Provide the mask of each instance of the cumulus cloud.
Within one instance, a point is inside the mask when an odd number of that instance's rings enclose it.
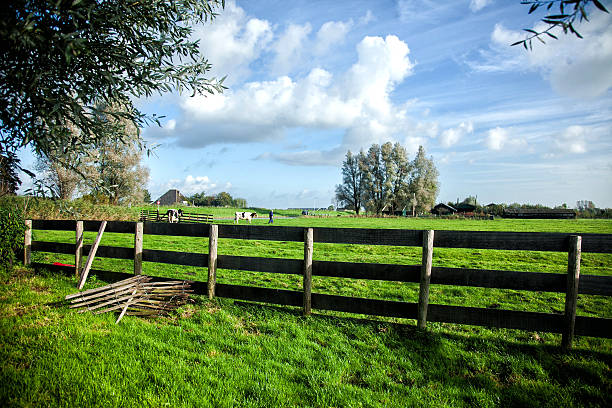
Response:
[[[390,97],[395,87],[411,74],[414,64],[409,60],[409,47],[396,36],[390,35],[386,37],[365,37],[357,46],[357,60],[346,72],[335,75],[323,68],[313,68],[307,75],[295,79],[288,76],[280,76],[273,80],[248,82],[239,87],[235,87],[222,94],[182,98],[182,118],[175,121],[173,134],[178,144],[185,147],[201,147],[217,143],[246,143],[256,141],[280,139],[287,128],[302,127],[318,129],[346,129],[342,144],[325,152],[308,151],[295,152],[290,155],[269,155],[264,157],[271,159],[309,164],[327,164],[341,157],[338,152],[345,148],[358,149],[363,146],[392,139],[401,140],[420,132],[432,137],[437,133],[437,126],[425,123],[414,123],[408,115],[405,106],[393,104]],[[167,137],[167,132],[152,131],[153,137]]]
[[[470,3],[470,9],[474,12],[476,12],[482,9],[488,5],[492,3],[492,0],[471,0]]]
[[[158,187],[159,190],[164,192],[170,189],[177,189],[184,195],[191,195],[196,193],[205,192],[208,194],[214,194],[223,191],[230,190],[232,186],[230,182],[223,183],[214,182],[207,176],[198,176],[188,175],[183,179],[172,179],[163,184]]]
[[[488,149],[495,151],[499,151],[509,149],[514,149],[526,147],[527,143],[524,139],[520,138],[512,137],[508,129],[506,129],[499,127],[489,130],[485,139],[485,143]]]
[[[338,21],[331,21],[324,23],[318,31],[316,37],[316,42],[314,48],[314,54],[321,55],[327,53],[330,49],[339,44],[343,43],[346,35],[350,30],[353,24],[352,19],[346,22]]]
[[[461,122],[457,127],[453,128],[445,129],[440,136],[440,144],[444,147],[448,148],[458,143],[461,138],[468,134],[473,133],[473,126],[472,122]]]
[[[571,34],[565,35],[560,31],[554,33],[560,39],[556,40],[548,38],[545,45],[533,40],[533,51],[527,51],[520,47],[510,47],[509,45],[526,37],[524,33],[506,28],[498,23],[492,32],[490,49],[480,50],[480,55],[475,60],[467,61],[472,68],[481,71],[508,71],[521,70],[536,71],[549,80],[554,89],[560,94],[580,98],[593,98],[601,95],[612,87],[612,19],[612,15],[596,12],[591,17],[590,22],[579,25],[577,29],[585,39],[580,39]],[[540,31],[546,26],[540,23],[533,30]]]
[[[226,80],[231,83],[249,76],[249,65],[260,56],[262,52],[272,40],[273,36],[271,25],[267,21],[248,17],[243,9],[239,7],[232,1],[228,1],[223,11],[218,15],[213,24],[198,26],[195,30],[195,37],[199,39],[202,52],[213,64],[212,75],[223,76],[229,72],[233,73]]]
[[[301,60],[304,47],[303,44],[307,39],[312,29],[311,24],[307,23],[303,25],[290,24],[285,31],[278,39],[273,46],[276,55],[274,59],[272,69],[279,74],[288,74]]]

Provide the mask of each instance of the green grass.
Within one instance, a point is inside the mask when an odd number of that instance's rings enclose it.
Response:
[[[22,273],[0,288],[0,405],[48,406],[356,406],[609,406],[612,401],[612,340],[578,337],[572,354],[559,353],[560,336],[555,334],[429,323],[427,332],[414,331],[414,321],[369,317],[367,323],[339,313],[320,313],[304,319],[295,308],[235,305],[231,300],[199,298],[174,317],[151,321],[127,316],[117,327],[112,316],[73,313],[65,307],[45,306],[74,291],[75,278]],[[395,219],[340,217],[277,219],[274,225],[384,228],[584,232],[612,233],[612,222],[599,220],[558,221]],[[565,273],[568,254],[530,251],[503,251],[438,248],[434,250],[434,265],[494,269]],[[429,301],[434,303],[557,313],[563,310],[563,294],[433,285]],[[417,284],[313,277],[313,292],[415,302],[418,297]],[[420,248],[321,244],[315,243],[314,258],[320,260],[414,264],[420,263]],[[302,259],[303,244],[291,242],[247,241],[220,239],[219,254]],[[218,282],[300,290],[302,277],[221,269]],[[144,248],[206,253],[206,238],[146,236]],[[206,281],[207,268],[174,266],[145,262],[144,273]],[[579,295],[577,314],[612,318],[612,302],[608,297]],[[612,254],[583,254],[581,274],[611,275]],[[74,232],[34,231],[34,240],[73,242]],[[94,268],[131,272],[131,261],[96,259]],[[105,233],[102,245],[133,246],[133,236]],[[35,254],[35,260],[73,262],[73,257],[56,254]],[[87,287],[104,284],[91,277]],[[86,233],[86,241],[92,242],[96,233]],[[268,222],[258,218],[254,224]]]

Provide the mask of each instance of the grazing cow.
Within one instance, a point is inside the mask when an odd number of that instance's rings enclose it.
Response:
[[[256,218],[257,217],[257,213],[253,212],[254,213],[248,212],[237,212],[236,211],[234,220],[237,225],[239,220],[248,220],[249,224],[251,223],[252,218]]]
[[[182,209],[177,209],[179,210],[173,209],[168,209],[166,213],[167,218],[169,223],[178,223],[183,215],[183,213]]]

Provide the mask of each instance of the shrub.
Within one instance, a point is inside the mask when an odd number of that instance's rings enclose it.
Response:
[[[26,229],[22,211],[18,207],[3,201],[0,205],[0,274],[4,276],[12,270],[12,266],[15,260],[15,251],[23,247],[24,233]]]

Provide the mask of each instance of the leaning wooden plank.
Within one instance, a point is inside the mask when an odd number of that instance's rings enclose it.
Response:
[[[94,259],[96,252],[101,240],[104,231],[106,227],[107,221],[102,221],[98,234],[89,254],[86,265],[84,269],[81,274],[81,278],[78,287],[79,290],[83,288]]]
[[[128,295],[119,298],[115,298],[111,300],[102,303],[96,304],[92,305],[94,306],[89,306],[85,309],[79,311],[79,312],[83,312],[89,310],[95,310],[100,308],[114,303],[116,304],[123,301],[128,300],[131,296],[132,295]]]
[[[136,281],[144,279],[149,278],[143,275],[144,276],[136,276],[119,281],[108,285],[90,289],[83,291],[67,295],[64,299],[68,300],[84,295],[101,291],[116,287],[121,286],[129,282]]]
[[[133,281],[124,285],[106,289],[106,290],[97,292],[86,296],[76,297],[71,298],[71,303],[73,304],[85,302],[101,297],[112,294],[117,294],[122,293],[137,285]]]
[[[134,296],[137,293],[138,289],[134,289],[132,293],[132,298],[129,299],[125,304],[122,311],[116,321],[115,324],[118,324],[125,314],[129,306],[133,301],[134,300]]]
[[[120,291],[112,292],[109,293],[105,292],[94,298],[89,299],[81,302],[75,302],[70,304],[69,308],[78,308],[99,303],[111,299],[117,299],[126,295],[130,293],[134,288],[130,286]]]

